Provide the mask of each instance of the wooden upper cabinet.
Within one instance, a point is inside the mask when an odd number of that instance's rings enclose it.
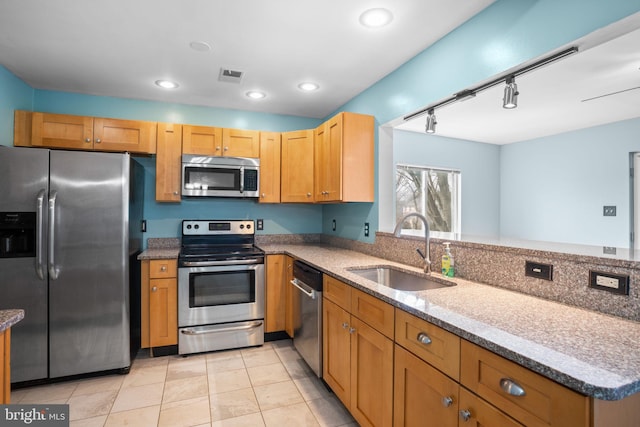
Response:
[[[125,151],[139,153],[156,153],[156,134],[157,124],[153,122],[99,118],[93,118],[93,129],[94,149],[104,151],[114,151],[121,152]]]
[[[280,203],[281,151],[281,137],[280,133],[274,132],[260,132],[260,175],[259,179],[260,185],[260,192],[259,203]]]
[[[316,169],[316,183],[315,188],[316,202],[374,202],[374,120],[373,116],[346,112],[342,112],[328,120],[315,131],[317,137],[315,153]]]
[[[180,202],[181,198],[181,163],[182,141],[182,126],[178,124],[158,123],[157,134],[156,165],[156,201],[161,202]]]
[[[36,112],[32,113],[31,146],[38,147],[63,148],[67,149],[146,153],[156,153],[156,122],[151,122],[100,118]]]
[[[231,129],[223,128],[223,155],[227,156],[237,157],[260,158],[260,131],[248,130]]]
[[[222,156],[222,128],[204,126],[182,125],[182,154],[193,154],[217,156]]]
[[[35,112],[32,117],[32,145],[35,147],[44,147],[89,150],[93,150],[93,118],[91,117],[55,114]]]
[[[313,193],[314,191],[314,130],[302,130],[282,133],[281,181],[281,202],[297,202],[308,203],[314,201]]]

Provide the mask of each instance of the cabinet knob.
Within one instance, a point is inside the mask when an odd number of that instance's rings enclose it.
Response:
[[[527,395],[522,386],[517,383],[511,379],[507,378],[502,378],[500,381],[500,386],[503,391],[508,394],[514,396],[518,397]]]
[[[167,271],[167,267],[168,266],[165,265],[161,266],[160,270],[163,272],[166,272]]]
[[[471,419],[471,415],[472,415],[469,410],[462,410],[460,411],[459,412],[460,418],[464,421],[468,421]]]
[[[307,197],[311,197],[311,193],[307,193]]]
[[[97,143],[101,143],[101,139],[99,138],[94,141]]]
[[[152,292],[156,292],[157,291],[157,287],[155,286],[151,288]]]
[[[453,403],[453,398],[449,396],[446,396],[442,398],[442,403],[444,407],[450,407]]]
[[[261,196],[262,197],[264,198],[265,197],[265,193],[262,193]]]
[[[349,333],[352,334],[356,331],[356,328],[352,327],[349,328]]]
[[[345,322],[342,324],[343,329],[347,329],[349,325],[347,324],[349,323]]]
[[[220,148],[222,147],[217,146],[216,149],[216,151],[220,151]]]
[[[228,147],[224,147],[224,151],[228,151]]]
[[[431,344],[432,340],[430,338],[426,333],[422,332],[421,332],[416,336],[417,341],[425,345],[427,345]]]
[[[174,191],[173,194],[173,195],[177,195],[176,196],[180,193],[178,191]]]
[[[85,138],[85,142],[87,143],[91,142],[91,138],[87,138],[89,137]]]

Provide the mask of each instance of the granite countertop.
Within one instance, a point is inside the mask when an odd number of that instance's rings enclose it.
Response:
[[[139,254],[137,258],[138,260],[153,259],[177,259],[180,251],[179,247],[175,248],[150,248],[145,250]]]
[[[17,323],[24,318],[24,310],[20,309],[8,309],[4,310],[0,310],[0,333],[11,327]]]
[[[365,279],[347,269],[353,267],[391,265],[419,273],[419,269],[353,251],[320,245],[288,245],[268,244],[259,246],[267,253],[285,253],[305,261],[326,273],[408,312],[458,335],[463,338],[543,375],[582,394],[605,400],[618,400],[640,391],[640,323],[550,301],[496,287],[453,278],[457,286],[416,292],[398,291]]]

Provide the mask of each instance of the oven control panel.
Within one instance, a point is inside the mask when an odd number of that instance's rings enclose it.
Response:
[[[182,220],[182,235],[215,235],[238,234],[254,234],[255,226],[253,220]]]

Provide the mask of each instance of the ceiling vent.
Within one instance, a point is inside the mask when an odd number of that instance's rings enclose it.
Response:
[[[223,68],[221,68],[220,71],[218,80],[223,82],[240,83],[243,76],[244,72],[240,71]]]

